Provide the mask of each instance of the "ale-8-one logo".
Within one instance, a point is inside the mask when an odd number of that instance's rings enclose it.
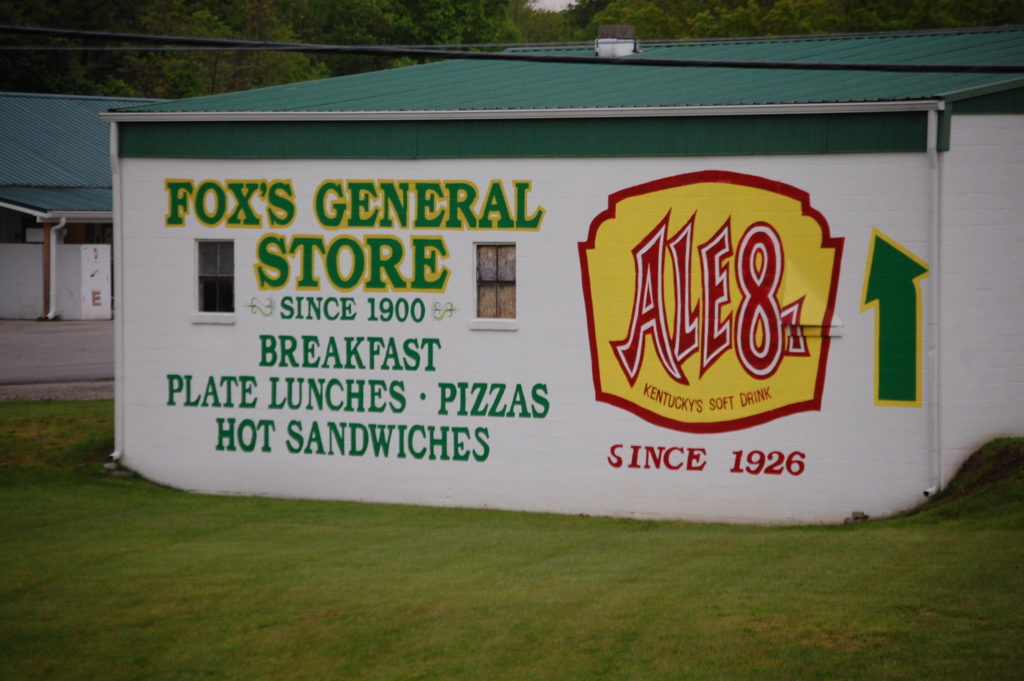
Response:
[[[597,399],[622,407],[659,425],[692,432],[716,432],[748,427],[789,413],[820,409],[843,239],[831,237],[825,218],[810,206],[808,194],[796,188],[758,177],[723,171],[707,171],[667,178],[617,192],[610,197],[608,209],[593,219],[588,241],[579,245]]]

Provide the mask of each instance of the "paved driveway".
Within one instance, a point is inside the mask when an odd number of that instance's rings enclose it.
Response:
[[[64,399],[73,399],[112,396],[114,368],[114,321],[57,321],[49,322],[0,320],[0,399],[14,397]]]

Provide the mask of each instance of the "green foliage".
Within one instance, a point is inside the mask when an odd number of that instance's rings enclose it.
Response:
[[[593,33],[589,32],[590,27],[594,25],[594,18],[610,4],[611,0],[577,0],[566,9],[564,13],[566,14],[571,24],[580,32],[587,32],[586,38],[592,39],[596,37],[596,28]]]
[[[508,9],[508,18],[517,29],[522,41],[533,43],[540,42],[560,42],[569,40],[575,29],[571,24],[567,12],[551,12],[536,8],[534,0],[509,0]]]
[[[828,0],[778,0],[764,16],[762,24],[765,33],[777,35],[793,35],[831,32],[839,22],[839,16],[833,12]]]
[[[139,51],[19,52],[0,52],[0,90],[178,98],[272,85],[327,76],[328,71],[320,61],[306,54],[281,52],[162,51]],[[283,20],[285,0],[142,0],[78,0],[74,2],[22,3],[0,0],[0,16],[11,6],[11,24],[20,25],[150,34],[280,41],[294,41],[294,30]],[[69,40],[52,40],[29,35],[15,38],[3,37],[4,42],[27,44],[69,44]]]
[[[605,9],[597,13],[592,20],[591,25],[596,30],[596,26],[621,24],[634,26],[638,37],[667,34],[678,35],[685,31],[685,25],[681,16],[670,11],[651,0],[613,0]]]
[[[9,91],[67,93],[76,94],[105,94],[96,86],[117,70],[122,56],[116,53],[65,51],[2,51],[0,55],[0,90]],[[28,3],[17,0],[0,0],[0,16],[6,25],[120,31],[135,30],[135,4],[128,0]],[[42,45],[53,48],[79,45],[78,41],[54,38],[50,39],[33,36],[0,35],[0,45]]]
[[[1024,4],[1016,0],[663,0],[579,0],[560,13],[541,11],[532,0],[229,0],[58,0],[40,3],[0,0],[0,15],[6,24],[120,32],[229,38],[336,45],[425,45],[592,40],[601,24],[633,24],[641,40],[923,29],[1024,23]],[[412,63],[408,57],[344,55],[274,51],[33,51],[0,51],[0,90],[176,98],[225,92],[393,67]],[[0,35],[0,45],[77,46],[78,40]]]
[[[349,0],[343,3],[332,0],[305,0],[302,21],[296,25],[298,41],[329,45],[387,45],[396,43],[394,28],[399,9],[389,0]],[[389,58],[357,55],[321,55],[317,58],[325,64],[331,75],[344,75],[387,68],[393,64]]]
[[[505,42],[519,40],[521,35],[506,12],[506,0],[349,0],[343,3],[332,0],[305,0],[302,20],[296,23],[297,37],[304,42],[332,45],[432,45]],[[410,63],[407,57],[348,55],[323,55],[318,58],[327,65],[331,75],[343,75],[392,67]]]
[[[959,0],[613,0],[609,3],[598,0],[584,0],[566,12],[571,17],[588,17],[587,32],[594,37],[598,24],[625,23],[637,26],[637,37],[648,40],[663,39],[776,35],[800,35],[821,33],[908,30],[977,26],[994,26],[1024,23],[1024,4],[1007,0],[992,0],[970,3]],[[588,14],[583,10],[603,6]]]
[[[249,89],[327,76],[327,69],[318,61],[302,53],[259,51],[196,51],[176,53],[131,53],[126,60],[126,81],[150,84],[146,95],[164,98],[177,98]],[[172,0],[153,0],[140,6],[138,19],[141,31],[148,34],[224,38],[237,38],[262,41],[293,42],[296,38],[290,27],[281,21],[282,12],[276,0],[223,0],[219,3]]]

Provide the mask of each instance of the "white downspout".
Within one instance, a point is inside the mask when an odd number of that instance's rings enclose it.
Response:
[[[112,176],[112,212],[113,238],[112,253],[114,268],[113,295],[114,293],[112,312],[114,319],[115,427],[115,450],[110,456],[111,461],[116,465],[121,458],[125,449],[124,434],[125,421],[124,388],[124,365],[123,345],[124,323],[124,278],[125,264],[124,257],[123,212],[121,208],[121,190],[118,136],[118,123],[110,122],[110,165]]]
[[[49,310],[46,316],[47,320],[52,320],[56,315],[56,286],[57,254],[58,232],[66,228],[67,218],[62,218],[50,229],[50,258],[49,277],[50,281],[49,294]]]
[[[942,393],[940,360],[941,324],[941,246],[942,241],[941,226],[941,170],[938,150],[939,134],[939,115],[944,105],[940,104],[938,110],[929,110],[927,116],[927,147],[929,192],[928,223],[929,236],[930,286],[931,293],[928,297],[927,313],[929,317],[929,346],[927,355],[932,393],[929,405],[930,451],[931,469],[929,473],[929,488],[924,492],[927,497],[942,489],[942,448],[941,415]]]

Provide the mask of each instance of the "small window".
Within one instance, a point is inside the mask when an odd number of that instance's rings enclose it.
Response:
[[[234,312],[234,268],[233,241],[198,241],[198,299],[200,312]]]
[[[482,245],[477,245],[477,318],[485,318],[516,319],[516,245]]]

